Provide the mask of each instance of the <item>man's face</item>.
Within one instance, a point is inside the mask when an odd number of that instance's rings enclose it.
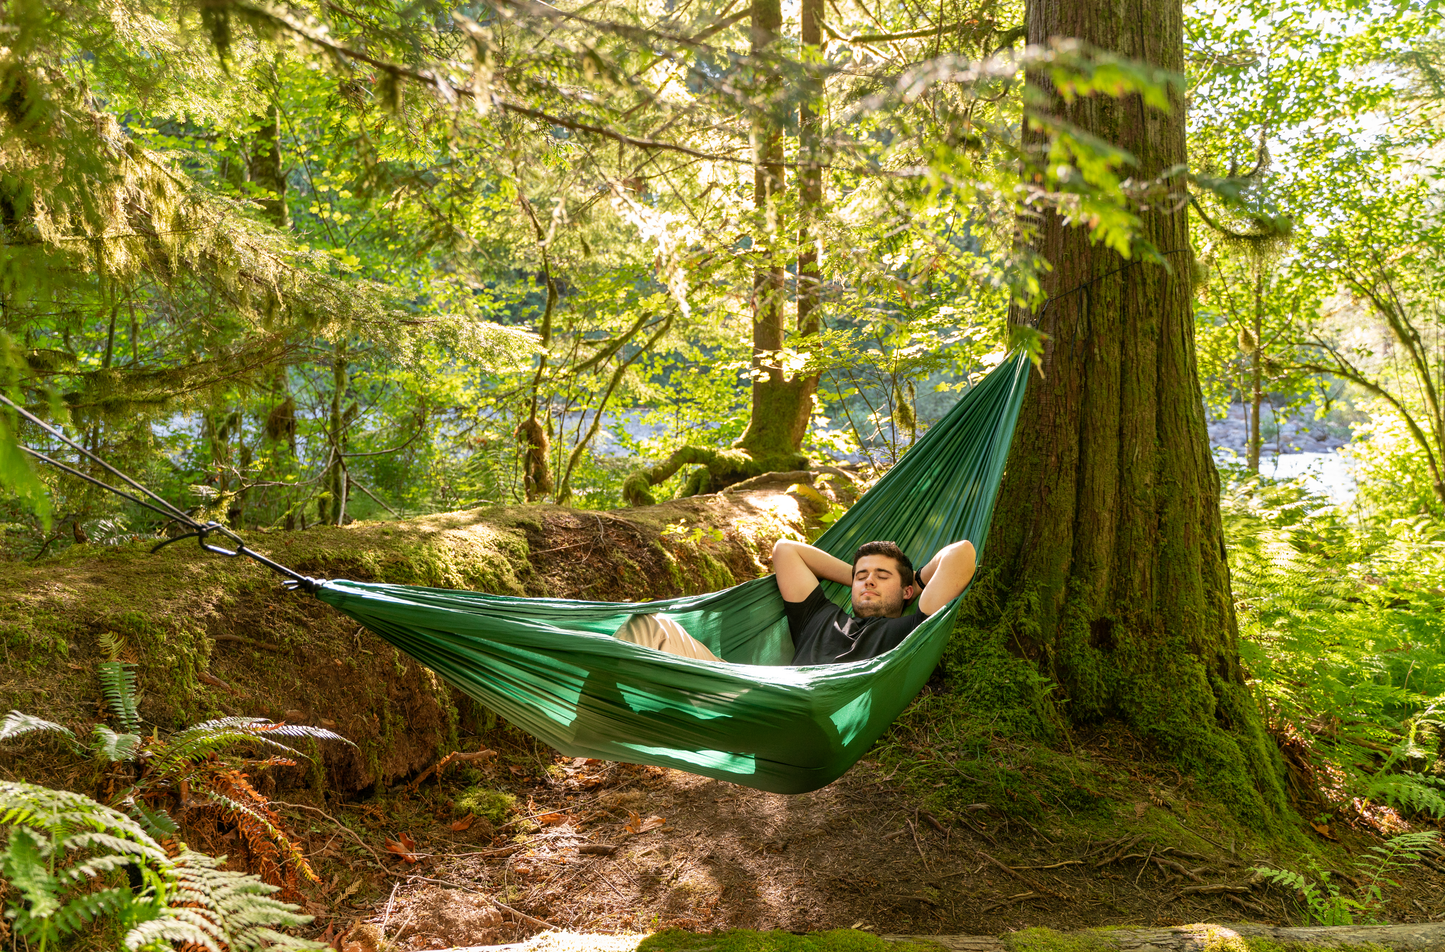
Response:
[[[854,564],[851,597],[854,614],[859,618],[901,616],[904,604],[915,595],[913,586],[903,587],[898,564],[891,557],[879,555],[865,555]]]

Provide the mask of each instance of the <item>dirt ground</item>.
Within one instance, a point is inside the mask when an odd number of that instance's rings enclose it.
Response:
[[[325,778],[290,767],[258,780],[321,878],[292,897],[316,918],[313,934],[344,952],[432,949],[513,942],[549,929],[615,934],[674,928],[812,931],[851,927],[889,935],[998,934],[1038,925],[1067,931],[1109,925],[1167,926],[1199,921],[1300,923],[1306,914],[1297,896],[1260,880],[1253,866],[1302,869],[1301,855],[1244,835],[1199,797],[1192,783],[1142,745],[1116,732],[1073,737],[1067,756],[1088,761],[1088,810],[1079,814],[1047,789],[1052,760],[998,748],[972,755],[932,748],[925,716],[919,737],[886,736],[875,753],[829,787],[798,797],[768,794],[671,770],[566,758],[499,724],[460,737],[463,750],[497,752],[427,775],[450,720],[443,691],[416,666],[318,606],[297,607],[276,595],[269,577],[242,588],[221,573],[258,570],[186,557],[176,547],[155,558],[117,552],[65,559],[11,574],[0,588],[0,604],[30,612],[26,637],[40,638],[51,624],[68,658],[64,667],[0,665],[0,687],[10,703],[87,731],[101,710],[89,664],[108,618],[197,619],[196,683],[181,695],[191,706],[320,724],[362,741],[378,731],[371,713],[380,704],[404,727],[371,766],[327,753]],[[391,578],[391,562],[350,564],[334,554],[381,546],[392,532],[437,540],[420,565],[469,565],[505,514],[513,537],[526,540],[526,571],[513,580],[526,594],[611,599],[676,594],[755,575],[780,527],[801,525],[800,503],[785,493],[688,500],[622,516],[539,508],[521,513],[451,514],[402,526],[381,525],[279,538],[277,554],[314,574]],[[1445,854],[1437,854],[1386,886],[1377,917],[1401,923],[1445,918]],[[1017,761],[996,796],[954,802],[950,813],[926,806],[961,766]],[[78,782],[77,767],[47,766],[41,752],[17,745],[0,759],[0,773],[64,786]],[[1315,846],[1337,871],[1380,840],[1328,823]],[[143,689],[171,670],[149,656],[183,643],[172,630],[149,640],[134,626]],[[246,867],[245,846],[235,833],[213,832],[214,839],[189,834],[191,845]],[[459,802],[481,791],[513,798],[495,820],[464,815]],[[201,571],[218,577],[199,612],[195,593]],[[1333,881],[1356,897],[1368,883],[1339,871]],[[166,724],[169,709],[147,700],[146,716]],[[101,599],[134,591],[123,611]],[[726,541],[711,542],[711,526],[728,527]],[[912,771],[911,750],[929,766]]]
[[[496,830],[480,819],[465,831],[453,831],[453,800],[464,787],[460,777],[348,812],[387,870],[356,855],[337,863],[349,842],[320,824],[312,838],[328,882],[307,908],[318,915],[319,935],[352,952],[369,952],[357,939],[380,932],[404,951],[514,942],[549,928],[606,933],[743,928],[800,932],[852,927],[882,934],[1001,934],[1038,925],[1064,930],[1116,925],[1165,926],[1204,921],[1285,924],[1305,921],[1297,897],[1259,880],[1250,867],[1270,859],[1228,839],[1176,791],[1165,794],[1164,778],[1140,773],[1139,801],[1117,803],[1114,836],[1092,835],[1064,814],[1034,823],[1006,816],[984,803],[949,823],[930,815],[875,762],[863,761],[838,782],[809,794],[783,797],[661,768],[614,764],[533,753],[529,764],[499,762],[473,778],[516,795],[520,818]],[[1445,868],[1431,860],[1388,891],[1384,915],[1393,922],[1445,918]]]

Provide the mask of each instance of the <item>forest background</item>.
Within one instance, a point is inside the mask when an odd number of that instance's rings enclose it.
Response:
[[[1445,345],[1442,285],[1440,12],[1436,3],[1197,3],[1186,8],[1182,78],[1070,43],[1026,47],[1022,3],[596,3],[569,9],[527,0],[457,6],[66,3],[10,0],[0,27],[0,367],[6,394],[182,507],[237,529],[300,529],[512,503],[546,502],[596,509],[715,489],[759,473],[842,463],[866,487],[1010,347],[1040,348],[1039,336],[1008,316],[1039,307],[1049,263],[1035,253],[1031,222],[1056,214],[1118,254],[1149,257],[1135,241],[1139,208],[1157,196],[1116,146],[1046,116],[1029,97],[1025,71],[1045,72],[1067,96],[1185,96],[1198,396],[1213,415],[1241,403],[1250,419],[1245,457],[1220,463],[1226,533],[1250,686],[1272,734],[1304,763],[1319,818],[1445,818],[1438,759],[1444,696]],[[8,415],[0,416],[1,552],[13,564],[158,537],[162,527],[110,495],[28,463],[14,441],[64,456],[62,447]],[[1347,505],[1257,475],[1270,422],[1293,415],[1352,430],[1356,489]]]

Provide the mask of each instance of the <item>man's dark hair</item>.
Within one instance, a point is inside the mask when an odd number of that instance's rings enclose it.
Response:
[[[864,544],[858,548],[854,555],[852,564],[855,568],[860,559],[865,556],[883,556],[893,559],[898,565],[901,586],[906,588],[914,584],[914,570],[911,562],[904,552],[892,541],[872,541]]]

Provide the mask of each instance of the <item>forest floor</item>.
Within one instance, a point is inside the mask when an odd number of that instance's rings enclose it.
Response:
[[[769,794],[672,770],[567,758],[518,738],[484,769],[467,768],[433,783],[349,805],[341,819],[364,837],[382,863],[360,862],[334,828],[314,823],[309,839],[324,882],[308,906],[326,939],[382,934],[400,950],[434,949],[515,942],[550,928],[599,934],[746,929],[800,932],[854,928],[882,935],[998,935],[1036,926],[1068,931],[1095,927],[1249,921],[1277,925],[1308,923],[1307,911],[1295,893],[1264,883],[1252,867],[1298,868],[1311,862],[1343,869],[1380,840],[1366,833],[1324,823],[1313,829],[1314,842],[1256,839],[1192,791],[1192,784],[1130,737],[1116,734],[1077,739],[1071,756],[1108,776],[1107,789],[1087,812],[1038,808],[1027,787],[943,817],[930,811],[929,790],[898,780],[906,750],[884,749],[893,766],[866,759],[828,788],[797,796]],[[1419,922],[1445,919],[1445,867],[1431,861],[1393,879],[1379,905],[1358,915],[1359,921]],[[477,786],[513,794],[519,817],[500,827],[460,814],[456,804]],[[1024,776],[1042,752],[997,741],[1001,775]]]
[[[84,737],[105,715],[93,663],[117,646],[141,682],[141,715],[162,732],[232,711],[335,728],[357,746],[325,751],[317,763],[255,778],[320,876],[291,897],[316,917],[314,933],[344,952],[371,952],[379,938],[404,951],[513,942],[551,928],[606,934],[741,928],[803,932],[850,927],[890,935],[1001,934],[1028,927],[1162,926],[1209,920],[1303,923],[1309,914],[1297,895],[1261,881],[1258,864],[1304,873],[1318,883],[1325,868],[1351,899],[1367,898],[1371,868],[1358,866],[1382,839],[1306,808],[1268,838],[1245,829],[1196,782],[1128,734],[1107,731],[1037,742],[974,718],[959,693],[931,685],[862,763],[822,790],[795,796],[768,794],[671,770],[566,758],[465,704],[417,665],[322,605],[287,595],[255,566],[138,544],[67,553],[0,573],[0,691],[6,705],[65,723]],[[306,573],[555,597],[654,598],[721,587],[765,571],[766,550],[781,532],[800,532],[806,514],[792,494],[758,491],[600,514],[538,506],[501,508],[285,535],[258,535],[257,544]],[[1398,923],[1445,917],[1445,866],[1433,858],[1385,882],[1382,901],[1354,914]],[[0,745],[0,775],[105,795],[105,778],[45,745]],[[247,866],[246,848],[235,830],[212,822],[186,834],[190,845]],[[491,755],[427,772],[443,753],[484,749]]]

